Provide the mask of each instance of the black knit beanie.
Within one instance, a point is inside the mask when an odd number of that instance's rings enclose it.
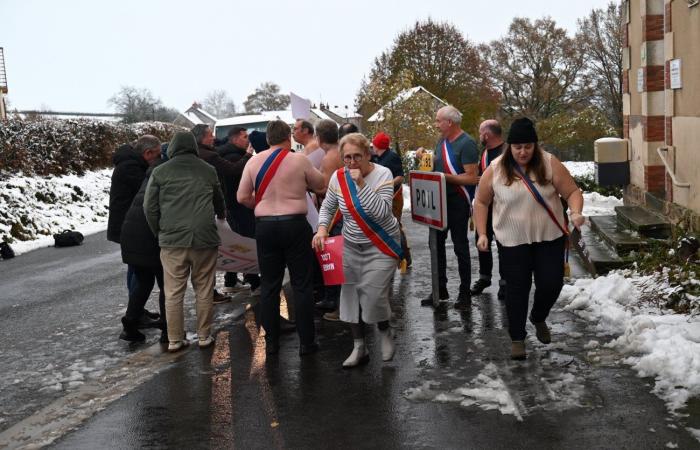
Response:
[[[524,117],[515,120],[512,124],[509,131],[507,141],[510,144],[538,143],[538,137],[533,123],[529,118]]]

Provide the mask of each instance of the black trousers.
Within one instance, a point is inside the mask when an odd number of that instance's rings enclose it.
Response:
[[[470,213],[469,206],[466,200],[457,194],[452,194],[447,196],[447,212],[448,228],[443,231],[438,231],[437,239],[439,282],[440,290],[447,291],[446,256],[445,243],[449,232],[452,240],[455,254],[457,258],[460,281],[460,286],[459,290],[460,294],[469,295],[470,291],[471,275],[471,271],[470,254],[468,242],[468,221]]]
[[[493,259],[491,246],[494,238],[492,215],[493,209],[490,205],[487,218],[487,226],[488,250],[484,252],[478,250],[479,270],[480,278],[491,280],[493,269]],[[499,274],[503,284],[505,282],[505,278],[500,261],[501,253],[501,244],[497,242],[497,249],[499,256]],[[475,230],[475,242],[478,242],[478,232]]]
[[[157,268],[137,266],[132,265],[133,275],[132,282],[127,309],[125,315],[128,320],[133,321],[138,321],[144,313],[144,308],[156,282],[160,290],[159,299],[159,308],[162,321],[166,321],[165,310],[165,297],[163,283],[163,270],[162,266]]]
[[[509,333],[512,340],[523,340],[526,335],[525,327],[527,316],[530,291],[534,274],[535,287],[534,300],[531,315],[534,322],[541,322],[545,321],[563,286],[564,266],[565,236],[555,240],[509,247],[503,246],[501,250],[501,266],[505,275],[507,287],[506,294],[506,308],[509,326]]]
[[[313,343],[315,339],[313,294],[312,287],[312,268],[314,256],[311,245],[312,231],[304,215],[298,215],[279,221],[266,221],[267,218],[257,218],[255,236],[257,247],[259,267],[261,272],[261,320],[266,332],[266,340],[277,343],[279,336],[280,295],[285,267],[289,270],[294,302],[296,325],[301,344],[307,345]]]

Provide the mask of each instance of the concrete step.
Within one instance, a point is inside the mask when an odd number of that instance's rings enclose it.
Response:
[[[572,243],[573,248],[581,259],[584,267],[593,275],[601,275],[613,270],[629,264],[629,261],[620,257],[591,227],[583,226],[581,232],[574,230],[571,235]]]
[[[647,240],[640,238],[637,232],[621,227],[616,216],[611,215],[609,216],[593,216],[589,217],[592,230],[598,234],[619,256],[626,256],[632,251],[638,251],[648,245]]]
[[[617,206],[615,208],[618,223],[624,228],[628,228],[639,233],[643,237],[647,237],[659,239],[665,239],[671,236],[671,224],[664,218],[649,211],[649,210],[639,206]]]

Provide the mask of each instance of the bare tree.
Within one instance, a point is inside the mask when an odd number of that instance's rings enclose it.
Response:
[[[257,113],[265,111],[281,110],[287,108],[290,104],[290,98],[288,95],[280,94],[280,87],[276,84],[272,82],[265,82],[260,85],[253,93],[248,96],[244,103],[245,110],[249,113]]]
[[[611,1],[605,9],[595,9],[586,17],[578,21],[577,39],[586,55],[587,73],[590,80],[596,105],[601,109],[617,132],[621,137],[623,124],[622,109],[622,50],[623,34],[622,5]]]
[[[212,113],[216,118],[226,118],[236,115],[236,106],[234,102],[225,90],[221,89],[216,89],[209,92],[204,99],[202,103],[203,108],[208,112]]]
[[[131,123],[145,121],[161,121],[172,122],[177,116],[177,111],[163,105],[161,100],[153,95],[150,90],[143,88],[140,89],[132,86],[123,86],[120,91],[111,97],[108,101],[108,105],[114,106],[117,112],[124,115],[122,120],[126,123]]]
[[[581,72],[584,67],[583,54],[574,39],[568,37],[565,30],[557,26],[554,20],[548,17],[532,21],[526,18],[514,18],[505,37],[490,44],[490,61],[492,68],[490,72],[494,82],[502,97],[502,110],[506,116],[525,115],[538,120],[579,107],[584,107],[589,100],[587,82]]]

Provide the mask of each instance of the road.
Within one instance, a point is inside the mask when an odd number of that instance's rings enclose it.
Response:
[[[4,338],[0,358],[2,416],[0,448],[46,445],[61,449],[126,448],[410,448],[663,448],[668,444],[684,448],[700,448],[685,426],[697,427],[698,411],[689,411],[690,417],[669,415],[662,401],[650,393],[652,382],[636,377],[609,348],[590,348],[590,340],[606,341],[588,330],[585,322],[555,307],[550,319],[554,343],[548,347],[538,343],[530,329],[527,362],[510,361],[504,306],[496,299],[494,287],[475,299],[471,311],[460,312],[451,308],[436,313],[417,304],[429,291],[427,230],[409,223],[408,234],[413,246],[414,268],[406,274],[395,276],[392,297],[397,353],[392,363],[381,362],[376,331],[368,333],[371,356],[369,365],[352,371],[340,367],[353,347],[346,325],[317,320],[320,353],[300,359],[296,334],[284,335],[279,355],[267,359],[252,308],[247,310],[242,294],[230,304],[217,306],[217,341],[213,349],[202,350],[192,347],[180,354],[168,355],[157,342],[158,334],[151,331],[147,343],[133,347],[118,340],[119,320],[124,308],[124,272],[116,246],[105,242],[103,235],[90,236],[80,248],[40,250],[1,264],[3,271],[0,293],[0,324]],[[454,299],[458,288],[453,276],[449,288]],[[448,244],[448,267],[456,265]],[[473,253],[473,272],[478,267]]]

